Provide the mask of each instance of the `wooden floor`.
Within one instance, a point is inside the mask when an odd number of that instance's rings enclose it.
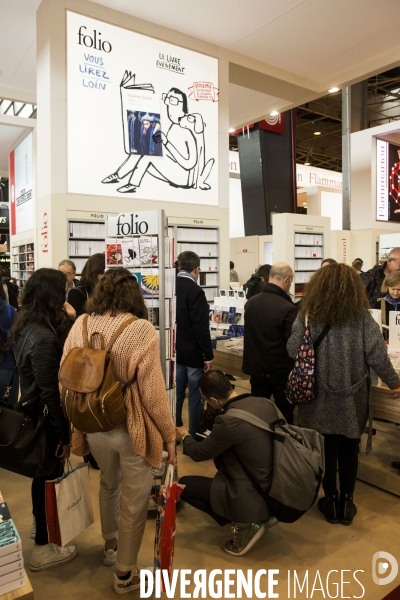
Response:
[[[380,600],[400,583],[400,574],[393,583],[384,587],[373,584],[371,574],[372,556],[379,551],[385,551],[400,559],[400,499],[391,494],[358,480],[355,497],[358,513],[352,526],[329,525],[314,506],[298,523],[278,525],[266,533],[260,542],[244,557],[231,557],[223,551],[223,543],[231,537],[229,526],[219,527],[208,516],[181,502],[178,506],[174,569],[205,569],[209,572],[214,569],[241,569],[246,573],[248,569],[275,569],[279,570],[277,591],[280,598],[287,599],[288,571],[296,571],[301,582],[307,572],[312,582],[318,570],[325,587],[328,571],[337,570],[340,578],[340,571],[346,568],[345,578],[344,597],[360,596],[362,591],[350,573],[359,569],[358,577],[366,591],[364,596],[365,600]],[[113,567],[105,567],[102,563],[103,543],[100,532],[98,503],[99,473],[90,469],[90,476],[96,522],[76,539],[79,549],[79,556],[70,563],[41,572],[32,573],[28,571],[36,600],[99,600],[116,598],[112,586]],[[0,488],[9,506],[23,542],[23,552],[26,565],[28,565],[33,543],[29,535],[31,524],[30,480],[0,469]],[[197,475],[213,477],[215,473],[213,462],[195,463],[182,454],[182,444],[178,448],[179,475]],[[155,514],[149,513],[139,559],[141,566],[151,566],[153,561]],[[266,577],[261,577],[261,591],[267,592]],[[316,600],[324,597],[321,592],[315,592],[312,597]],[[139,598],[139,590],[126,597]],[[297,592],[297,598],[307,598],[306,594]],[[335,597],[335,588],[331,587],[330,594]],[[243,386],[248,386],[247,382],[237,381]],[[386,448],[388,458],[392,449]],[[193,592],[193,584],[187,590]],[[178,592],[174,598],[181,598]]]

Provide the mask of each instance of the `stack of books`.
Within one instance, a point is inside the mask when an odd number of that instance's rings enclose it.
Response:
[[[15,590],[25,585],[25,581],[24,564],[22,554],[21,540],[6,503],[0,501],[0,596]]]

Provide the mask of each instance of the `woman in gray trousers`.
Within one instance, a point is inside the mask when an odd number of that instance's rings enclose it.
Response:
[[[358,274],[345,264],[334,264],[317,271],[307,285],[299,314],[293,325],[292,333],[287,345],[289,356],[295,358],[304,334],[306,319],[310,325],[311,336],[314,343],[326,325],[331,327],[316,350],[316,398],[308,404],[298,405],[299,426],[316,430],[325,436],[325,474],[323,482],[325,497],[319,500],[318,507],[329,522],[350,525],[357,511],[353,498],[358,466],[358,457],[360,438],[368,421],[370,433],[367,446],[367,452],[371,450],[372,403],[369,367],[373,368],[379,376],[390,388],[394,397],[400,397],[400,381],[388,357],[387,349],[378,326],[369,312],[369,305],[365,290]],[[336,477],[339,470],[340,496],[338,491]]]

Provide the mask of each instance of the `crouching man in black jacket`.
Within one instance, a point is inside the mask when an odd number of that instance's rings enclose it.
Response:
[[[265,501],[257,492],[239,463],[238,457],[254,478],[258,480],[264,493],[270,489],[272,480],[273,458],[273,440],[270,433],[229,414],[232,408],[248,411],[269,423],[276,419],[276,410],[262,398],[256,398],[249,394],[237,395],[230,382],[221,371],[213,370],[204,374],[199,380],[198,384],[202,398],[214,408],[223,408],[223,413],[216,417],[211,434],[201,442],[196,442],[183,427],[177,427],[177,439],[183,441],[183,452],[196,462],[204,461],[213,458],[218,471],[213,479],[200,476],[185,476],[178,482],[186,486],[181,497],[186,502],[208,514],[221,526],[232,522],[233,539],[226,542],[224,548],[227,553],[236,556],[243,556],[260,539],[266,530],[277,523],[277,519],[271,516]]]

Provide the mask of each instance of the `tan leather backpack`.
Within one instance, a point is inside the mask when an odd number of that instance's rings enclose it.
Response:
[[[133,317],[123,323],[110,339],[109,343],[105,346],[103,333],[94,332],[88,341],[88,315],[85,315],[82,323],[83,347],[74,347],[67,355],[60,366],[59,377],[62,405],[65,417],[69,419],[75,428],[86,433],[92,433],[112,430],[126,418],[126,409],[124,400],[123,385],[115,377],[110,351],[112,346],[124,329],[138,318]],[[101,342],[101,349],[91,348],[93,335],[99,335]]]

